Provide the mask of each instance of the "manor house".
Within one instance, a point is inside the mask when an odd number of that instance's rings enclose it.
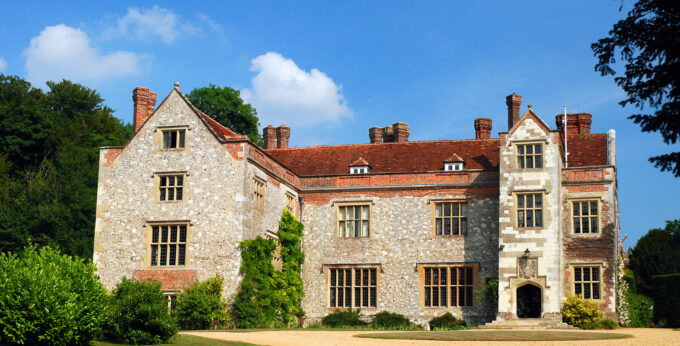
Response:
[[[368,315],[385,310],[402,314],[419,324],[447,312],[473,323],[531,318],[561,321],[560,306],[572,292],[596,302],[610,316],[615,316],[616,258],[619,224],[614,132],[591,133],[591,113],[568,114],[565,127],[560,113],[554,117],[553,128],[529,107],[521,112],[521,95],[507,95],[508,123],[494,138],[491,118],[478,118],[470,122],[470,139],[423,141],[409,141],[409,126],[403,122],[368,129],[369,143],[289,148],[291,129],[285,125],[264,127],[264,147],[224,127],[193,106],[176,85],[156,108],[156,94],[141,86],[134,90],[134,136],[122,147],[101,147],[94,248],[94,260],[102,283],[111,290],[124,276],[139,279],[151,278],[162,281],[162,289],[171,297],[187,283],[220,274],[225,279],[224,296],[233,296],[239,287],[240,241],[258,236],[275,238],[283,208],[288,208],[305,226],[302,248],[306,256],[303,270],[305,322],[315,321],[337,309],[353,307]],[[477,292],[495,277],[499,279],[498,305],[494,307]]]

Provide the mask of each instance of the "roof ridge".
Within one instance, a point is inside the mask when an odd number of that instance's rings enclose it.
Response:
[[[429,140],[415,141],[399,142],[377,143],[363,143],[341,144],[328,144],[309,146],[288,148],[282,149],[273,149],[276,151],[294,150],[303,149],[311,149],[331,147],[341,147],[358,146],[362,146],[375,147],[381,145],[403,145],[423,143],[433,143],[444,142],[448,143],[455,142],[482,141],[492,142],[501,140],[499,138],[477,139],[471,139],[442,140]]]

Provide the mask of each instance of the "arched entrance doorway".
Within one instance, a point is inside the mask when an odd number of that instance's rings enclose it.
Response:
[[[517,300],[517,318],[537,318],[541,317],[541,289],[533,284],[526,284],[526,285],[519,287],[516,292]]]

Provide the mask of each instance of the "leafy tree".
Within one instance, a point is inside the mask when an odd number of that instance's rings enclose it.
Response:
[[[646,105],[655,110],[653,114],[633,114],[628,117],[641,126],[643,132],[660,132],[665,143],[674,145],[680,138],[680,54],[680,2],[673,0],[638,0],[626,18],[616,23],[608,36],[591,45],[598,62],[594,69],[604,76],[617,74],[613,68],[618,52],[625,65],[625,75],[616,77],[615,82],[627,93],[627,98],[619,103],[623,106],[631,104],[642,110]],[[680,152],[672,152],[650,158],[650,162],[663,171],[671,171],[676,177],[680,177]]]
[[[217,275],[202,282],[196,282],[184,288],[184,291],[177,297],[177,304],[173,311],[173,313],[181,327],[185,329],[206,329],[216,323],[221,326],[226,325],[229,321],[229,317],[226,308],[226,304],[222,298],[222,288],[224,279]]]
[[[680,219],[670,221],[666,221],[666,225],[664,229],[653,229],[639,239],[631,251],[629,257],[629,267],[634,273],[637,292],[647,296],[652,296],[654,292],[654,288],[652,282],[652,276],[659,275],[680,273]]]
[[[240,134],[245,134],[256,144],[262,146],[263,140],[258,130],[259,122],[255,108],[250,105],[243,102],[239,91],[228,87],[221,87],[211,84],[208,87],[198,88],[191,91],[187,96],[190,102],[203,112],[211,117],[224,126]]]

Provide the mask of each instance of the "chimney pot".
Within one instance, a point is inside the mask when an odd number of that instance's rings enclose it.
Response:
[[[476,135],[475,139],[489,139],[492,127],[492,120],[489,118],[476,118],[474,122],[475,131]]]
[[[377,144],[375,143],[380,143],[382,142],[383,132],[383,128],[379,127],[376,126],[369,129],[369,133],[370,143]]]
[[[276,147],[276,143],[277,131],[272,125],[269,125],[263,129],[264,149],[273,149]]]
[[[512,93],[506,97],[506,104],[508,108],[508,131],[519,121],[519,116],[520,108],[522,97],[519,95]]]
[[[290,131],[290,127],[289,127],[284,124],[283,124],[276,129],[277,142],[277,146],[276,147],[280,149],[286,149],[289,147]]]
[[[407,123],[403,122],[397,122],[392,125],[394,142],[408,142],[409,135],[410,133],[410,129]]]
[[[133,90],[133,94],[132,98],[134,103],[133,128],[134,133],[137,133],[144,123],[151,115],[153,113],[156,101],[156,93],[152,92],[147,88],[141,87],[137,87]]]

